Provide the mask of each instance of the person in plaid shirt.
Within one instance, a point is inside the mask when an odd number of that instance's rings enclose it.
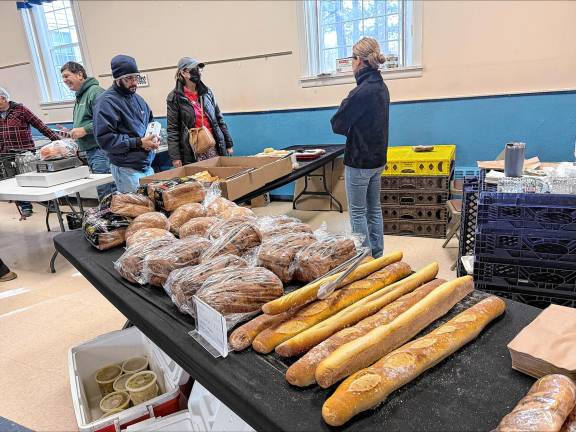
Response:
[[[35,146],[32,138],[31,125],[45,136],[52,141],[59,140],[58,135],[50,129],[35,115],[27,108],[23,105],[10,100],[10,95],[4,88],[0,87],[0,154],[30,150],[34,151]],[[28,202],[19,202],[18,204],[24,217],[32,216],[32,204]]]

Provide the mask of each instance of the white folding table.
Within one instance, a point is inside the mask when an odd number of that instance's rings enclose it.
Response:
[[[92,174],[87,178],[81,179],[50,187],[24,187],[18,186],[15,178],[0,181],[0,201],[26,201],[40,203],[49,207],[52,205],[57,215],[60,228],[62,232],[66,231],[62,213],[59,202],[59,198],[67,197],[72,194],[76,195],[78,205],[81,213],[83,213],[83,207],[79,192],[85,189],[113,182],[112,174]],[[50,261],[50,269],[53,274],[55,271],[54,262],[58,253],[55,251]],[[50,229],[48,222],[49,210],[46,217],[46,223],[49,231]],[[71,205],[72,211],[76,212]]]

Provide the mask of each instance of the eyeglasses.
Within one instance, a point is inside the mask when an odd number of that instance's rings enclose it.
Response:
[[[140,80],[141,78],[142,77],[138,74],[136,75],[132,75],[121,77],[120,79],[125,81],[128,82],[136,82]]]

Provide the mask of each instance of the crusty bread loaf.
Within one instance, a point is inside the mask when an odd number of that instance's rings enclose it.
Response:
[[[319,364],[315,373],[316,380],[321,387],[326,388],[357,371],[370,365],[389,352],[400,346],[408,341],[431,323],[445,314],[457,303],[473,290],[473,280],[471,276],[465,276],[446,283],[436,289],[390,323],[372,330],[362,337],[347,343],[337,349]]]
[[[263,331],[254,340],[253,347],[257,352],[266,353],[272,351],[276,346],[349,306],[355,302],[407,276],[411,271],[410,266],[402,262],[390,265],[372,275],[372,279],[357,281],[341,289],[334,292],[326,298],[315,302],[302,308],[293,318],[279,325]]]
[[[141,215],[135,218],[132,222],[128,228],[126,232],[126,238],[131,237],[135,232],[145,228],[156,228],[166,230],[170,230],[170,223],[167,217],[163,213],[157,212],[149,212]]]
[[[563,425],[560,432],[576,432],[576,407],[575,407],[570,414]]]
[[[190,220],[180,227],[179,232],[179,237],[184,238],[190,236],[198,236],[207,237],[210,229],[220,221],[220,219],[213,217],[199,217]]]
[[[342,329],[314,347],[296,362],[289,367],[286,373],[286,379],[290,384],[303,387],[315,384],[315,372],[318,364],[326,358],[339,347],[364,335],[375,328],[389,323],[446,281],[442,279],[436,279],[418,288],[414,291],[404,295],[381,309],[373,315],[367,317],[351,327]],[[301,336],[346,311],[346,309],[338,314],[302,333],[284,343],[286,344]]]
[[[313,243],[300,251],[295,258],[296,262],[296,269],[295,276],[297,280],[304,282],[311,282],[321,277],[356,254],[356,248],[353,240],[340,235],[331,235]]]
[[[292,356],[306,351],[332,335],[342,329],[355,324],[364,318],[373,314],[386,305],[434,278],[438,270],[437,265],[432,264],[412,275],[372,294],[297,335],[276,347],[276,352],[283,356]],[[368,276],[367,281],[379,276],[380,271]],[[396,263],[391,266],[399,265]]]
[[[145,242],[149,242],[161,238],[174,239],[174,236],[168,231],[164,229],[158,228],[144,228],[135,232],[129,237],[126,238],[126,247],[129,248],[139,243]]]
[[[331,426],[340,426],[359,413],[375,407],[384,401],[389,394],[411,381],[428,369],[434,366],[472,340],[494,319],[503,313],[506,306],[504,301],[494,296],[481,301],[430,333],[403,346],[388,354],[369,367],[359,371],[345,380],[327,400],[324,404],[322,410],[323,419]]]
[[[217,197],[211,200],[207,200],[206,206],[207,216],[215,216],[220,217],[221,214],[230,208],[233,208],[237,206],[234,202],[222,197]]]
[[[170,227],[171,231],[175,234],[179,234],[179,228],[192,219],[206,216],[206,211],[202,204],[198,203],[189,203],[178,207],[169,217]]]
[[[576,404],[576,385],[568,376],[557,374],[551,374],[543,377],[536,381],[524,398],[521,399],[512,411],[502,419],[496,430],[498,432],[514,432],[533,431],[554,432],[559,431]]]
[[[155,188],[154,192],[155,200],[157,207],[167,211],[173,211],[182,205],[190,203],[199,203],[203,201],[205,196],[205,191],[201,183],[189,177],[186,177],[181,179],[175,179],[162,183]]]
[[[115,193],[111,196],[110,208],[112,212],[118,215],[134,218],[148,212],[154,212],[154,203],[147,196],[139,194],[129,193],[125,194]]]
[[[285,312],[293,308],[305,305],[317,299],[318,290],[322,284],[328,282],[336,280],[343,273],[338,273],[334,275],[309,284],[286,295],[263,306],[264,313],[272,315]],[[382,257],[368,262],[359,266],[343,280],[339,287],[341,287],[364,278],[370,274],[402,259],[402,252],[394,252],[385,255]]]

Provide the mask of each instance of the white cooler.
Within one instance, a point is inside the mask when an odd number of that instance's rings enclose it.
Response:
[[[102,335],[92,340],[71,348],[68,355],[71,391],[79,432],[119,432],[130,424],[137,423],[152,417],[167,416],[179,410],[180,385],[185,384],[189,378],[188,374],[135,327]],[[159,390],[158,396],[146,402],[101,419],[102,413],[99,408],[100,392],[94,377],[96,370],[112,363],[120,364],[125,360],[135,356],[144,356],[148,358],[150,369],[157,374]]]

